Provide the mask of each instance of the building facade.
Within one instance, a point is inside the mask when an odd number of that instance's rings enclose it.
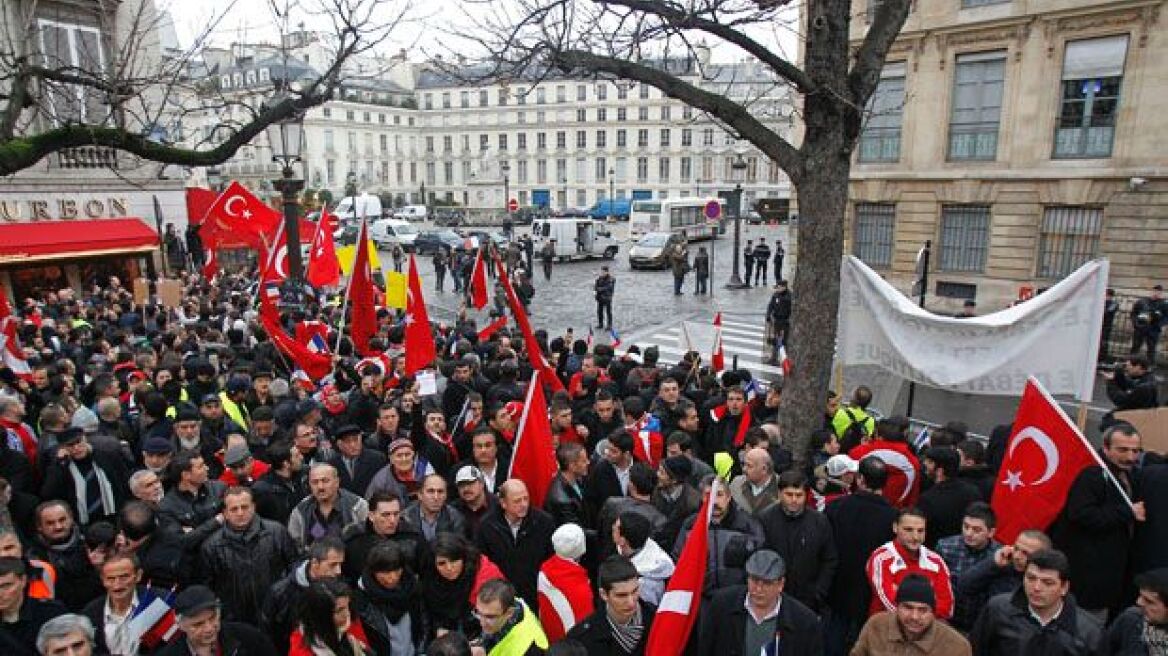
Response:
[[[1163,0],[945,0],[913,3],[912,13],[889,55],[856,154],[850,184],[847,248],[904,290],[912,286],[920,248],[931,241],[928,307],[939,312],[956,311],[967,298],[977,301],[979,313],[999,309],[1018,298],[1050,286],[1089,259],[1106,256],[1111,262],[1111,286],[1126,294],[1141,294],[1168,277],[1168,174],[1164,152],[1168,115],[1159,104],[1168,94],[1168,35],[1161,13]],[[867,16],[853,21],[853,43],[862,40],[878,0],[868,0]]]

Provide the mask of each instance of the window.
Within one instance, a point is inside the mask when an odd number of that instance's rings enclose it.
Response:
[[[366,123],[370,123],[371,121],[371,113],[369,112],[364,112],[363,117],[364,122]]]
[[[489,135],[485,134],[480,134],[480,145],[479,147],[480,151],[485,151],[489,149]]]
[[[434,137],[428,135],[425,139],[425,152],[430,153],[434,153]]]
[[[398,185],[403,184],[404,180],[403,169],[403,163],[398,161],[395,165],[395,169],[396,181]]]
[[[584,182],[587,178],[587,160],[584,158],[577,158],[575,162],[575,179],[580,182]]]
[[[409,183],[413,184],[417,183],[417,166],[416,162],[411,162],[409,165]]]
[[[596,94],[597,100],[607,100],[607,85],[603,82],[597,84],[596,89]]]
[[[527,182],[528,172],[528,162],[524,159],[518,160],[516,169],[517,173],[517,183],[523,184]]]
[[[527,133],[517,133],[517,149],[521,150],[525,150],[527,146]]]
[[[587,204],[587,191],[583,189],[578,189],[576,192],[576,207],[585,207]]]
[[[488,107],[488,91],[484,89],[479,91],[479,96],[478,107]]]
[[[566,131],[556,131],[556,147],[559,149],[566,149]]]
[[[605,157],[599,157],[595,159],[595,178],[598,182],[607,179],[608,171],[607,163]]]
[[[1103,216],[1103,209],[1080,207],[1047,207],[1044,212],[1040,235],[1038,260],[1036,273],[1038,278],[1059,279],[1068,275],[1080,266],[1097,256]]]
[[[545,131],[536,133],[537,149],[542,150],[547,149],[547,140]]]
[[[658,181],[664,183],[669,182],[670,172],[670,158],[666,157],[660,157],[659,162]]]
[[[334,132],[330,129],[326,129],[324,132],[324,147],[326,151],[333,151],[334,147]]]
[[[464,152],[470,150],[470,135],[463,134],[465,135],[461,135],[461,147]]]
[[[638,157],[636,163],[636,182],[643,183],[648,181],[648,157]]]
[[[627,145],[627,131],[624,129],[618,129],[616,132],[616,144],[618,148],[625,148]]]
[[[690,157],[682,157],[680,160],[680,168],[679,173],[681,182],[685,183],[689,182],[692,176],[692,161]]]
[[[389,177],[389,163],[384,161],[380,163],[379,178],[379,182],[383,183],[388,183]]]
[[[955,71],[951,117],[949,129],[949,151],[948,156],[950,160],[995,160],[1003,92],[1006,53],[1002,51],[957,56]]]
[[[536,104],[546,104],[546,88],[540,87],[536,89]]]
[[[443,150],[446,154],[452,152],[453,148],[453,140],[452,136],[443,136]],[[384,136],[381,138],[384,139]]]
[[[536,162],[536,182],[539,184],[546,184],[548,168],[546,159],[538,159]]]
[[[637,132],[637,146],[643,148],[648,147],[649,143],[649,131],[646,129],[639,129]]]
[[[684,128],[681,132],[681,147],[687,147],[692,146],[692,129]]]
[[[460,91],[460,107],[465,108],[469,108],[470,104],[469,95],[469,91]]]
[[[576,90],[577,101],[587,101],[587,85],[577,85]]]
[[[619,107],[617,110],[617,122],[623,122],[627,120],[627,109],[623,107]]]
[[[515,114],[517,114],[517,124],[526,124],[526,115],[525,111],[519,111]]]
[[[868,113],[860,140],[859,149],[859,162],[895,162],[899,160],[899,151],[905,94],[905,64],[901,62],[885,65],[878,85],[869,102]]]
[[[693,109],[691,106],[687,105],[682,108],[682,116],[683,120],[693,120]]]
[[[667,121],[671,120],[671,106],[662,106],[660,109],[660,116],[662,121]]]
[[[454,170],[453,166],[453,162],[444,162],[443,167],[444,183],[448,185],[453,184]]]
[[[604,130],[596,130],[596,148],[606,148],[606,138],[607,132]]]
[[[504,87],[497,90],[497,104],[500,106],[507,106],[509,98],[509,93],[508,88]]]
[[[429,162],[425,164],[426,174],[426,183],[430,185],[436,184],[436,167],[434,162]]]
[[[628,159],[625,157],[618,157],[615,161],[614,173],[615,181],[621,183],[626,182],[628,173]]]
[[[617,82],[617,100],[626,100],[628,97],[629,84],[626,82]]]
[[[576,133],[576,148],[586,148],[587,144],[586,131],[578,130]]]
[[[638,110],[638,120],[645,121],[649,120],[649,107],[639,107]]]
[[[639,95],[640,99],[644,100],[650,98],[651,87],[647,85],[643,84],[639,88]]]
[[[335,160],[329,159],[326,162],[326,181],[328,185],[334,184],[335,180],[336,168],[336,164]]]
[[[388,142],[387,135],[381,134],[379,137],[379,148],[383,154],[388,152]]]
[[[516,95],[517,105],[526,105],[526,89],[521,87],[517,89]]]
[[[331,108],[326,107],[322,109],[322,116],[325,118],[330,118],[331,116]]]
[[[559,158],[555,160],[556,179],[562,182],[566,181],[567,173],[566,175],[567,167],[567,159]]]
[[[607,119],[607,113],[606,108],[598,108],[596,111],[596,120],[599,122],[605,122]]]
[[[704,128],[702,134],[702,146],[713,146],[714,140],[714,128]]]
[[[1093,157],[1109,157],[1111,154],[1128,38],[1123,35],[1102,38],[1073,41],[1067,43],[1062,74],[1062,93],[1059,117],[1055,135],[1053,157],[1058,158]]]
[[[870,266],[886,268],[892,266],[895,211],[895,204],[858,203],[855,207],[854,238],[853,249],[854,255]]]
[[[384,125],[386,122],[386,115],[384,114],[379,114],[378,116],[379,120],[378,123]]]
[[[350,131],[347,134],[347,139],[348,151],[353,152],[357,150],[356,132]]]
[[[555,89],[556,93],[556,103],[564,103],[566,100],[566,90],[564,85],[557,85]]]
[[[984,273],[988,250],[990,211],[988,206],[943,206],[942,211],[938,270],[944,271]]]
[[[660,146],[663,148],[669,147],[671,139],[671,129],[665,128],[660,130]]]
[[[546,118],[546,112],[543,110],[537,110],[536,115],[536,123],[540,125],[544,125]]]
[[[40,20],[38,24],[40,32],[41,48],[47,66],[53,69],[76,70],[105,79],[105,59],[99,29],[44,20]],[[49,102],[49,109],[55,124],[74,121],[100,122],[109,111],[104,102],[104,93],[87,86],[66,84],[53,84],[48,86],[46,95]]]
[[[424,96],[424,101],[423,108],[428,110],[433,109],[433,98],[431,93],[425,93]]]
[[[576,109],[576,122],[587,122],[587,109]]]
[[[702,162],[701,175],[699,180],[704,181],[713,181],[714,158],[707,156],[702,158]]]
[[[498,135],[498,146],[499,150],[503,151],[508,149],[508,136],[505,132]]]
[[[451,108],[451,94],[448,92],[443,92],[441,97],[442,101],[442,107],[446,109]]]

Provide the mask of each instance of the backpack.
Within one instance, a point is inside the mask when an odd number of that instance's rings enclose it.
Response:
[[[865,425],[867,417],[863,420],[859,419],[855,416],[850,408],[844,406],[843,410],[851,421],[840,437],[841,452],[845,452],[850,449],[861,444],[864,437],[868,435]]]

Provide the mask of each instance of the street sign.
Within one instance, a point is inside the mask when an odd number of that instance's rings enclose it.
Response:
[[[704,212],[707,219],[714,220],[720,218],[722,211],[721,203],[712,199],[705,205]]]
[[[508,202],[507,208],[511,212],[516,212],[519,208],[519,203],[517,199],[511,198]]]

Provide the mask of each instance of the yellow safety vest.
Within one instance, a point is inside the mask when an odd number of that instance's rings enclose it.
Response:
[[[236,403],[230,399],[225,391],[218,393],[226,415],[245,431],[250,431],[249,414],[244,406]]]
[[[550,644],[535,614],[527,607],[526,602],[519,600],[523,613],[522,619],[489,651],[489,656],[523,656],[533,643],[541,649],[546,650]]]
[[[172,405],[167,407],[166,417],[173,420],[177,415],[177,410],[176,406]],[[180,403],[185,403],[189,401],[189,395],[186,388],[180,388],[180,398],[179,396]]]

